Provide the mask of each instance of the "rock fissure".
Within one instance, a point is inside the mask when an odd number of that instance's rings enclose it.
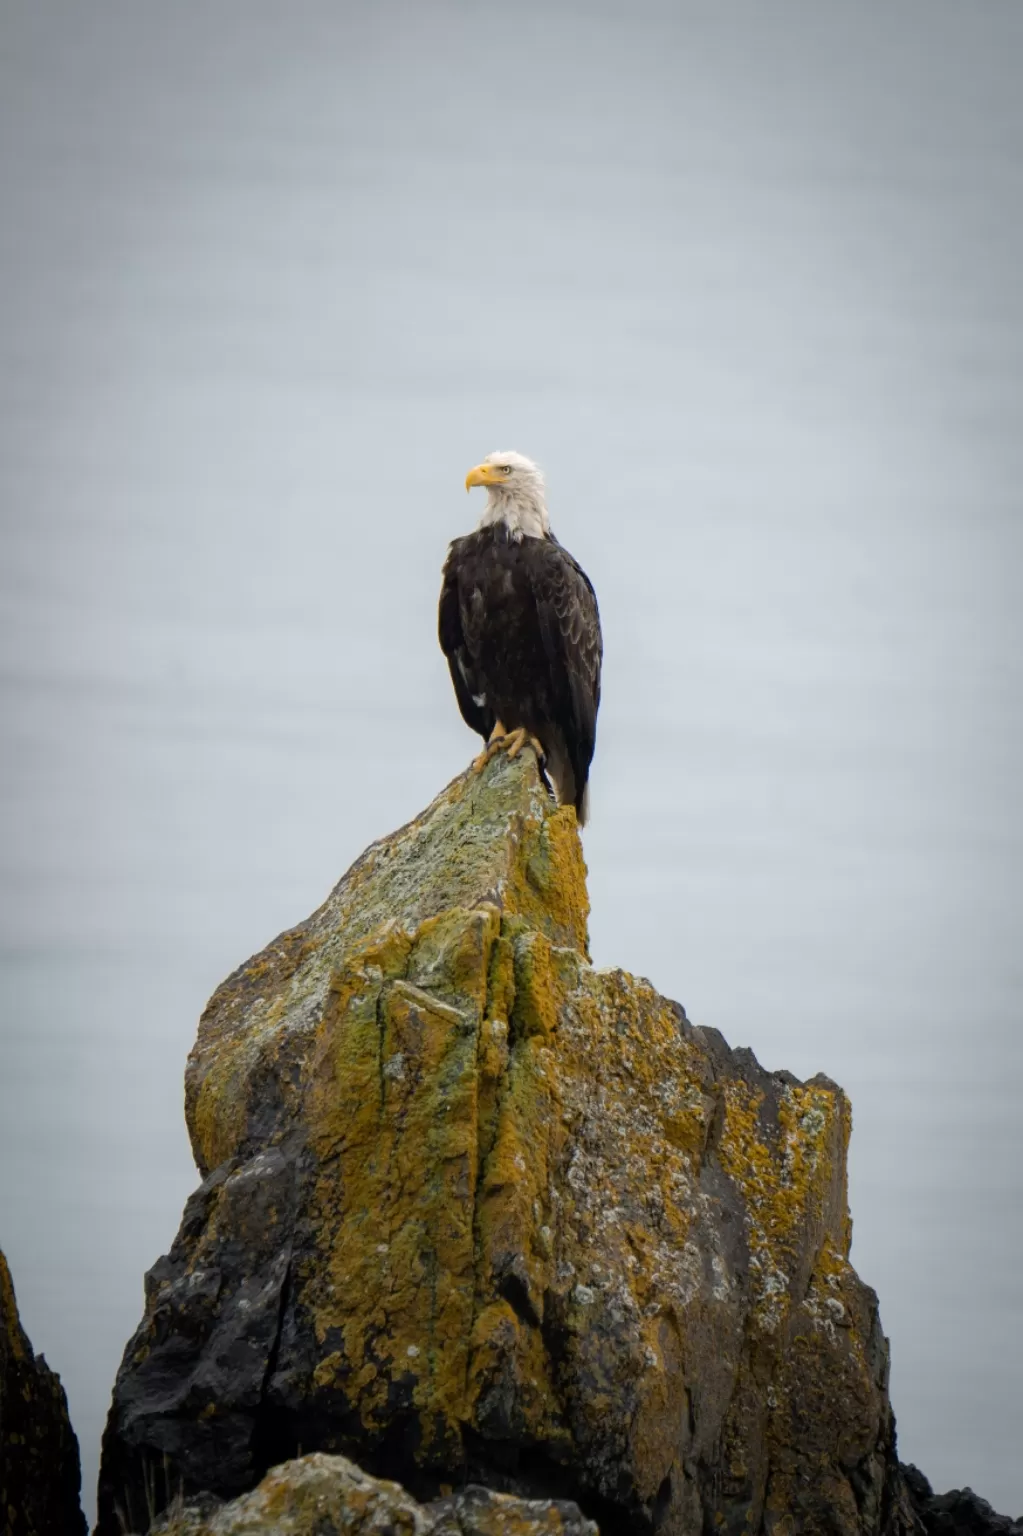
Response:
[[[498,966],[503,933],[499,933],[487,957],[485,995],[477,1041],[477,1078],[480,1085],[486,1085],[482,1102],[477,1101],[476,1124],[476,1153],[472,1184],[471,1226],[473,1261],[473,1282],[469,1321],[469,1340],[473,1340],[481,1308],[481,1272],[485,1247],[481,1225],[480,1195],[486,1184],[488,1161],[496,1140],[503,1096],[506,1089],[506,1059],[502,1060],[502,1051],[510,1033],[510,1016],[514,998],[514,982],[504,977],[500,1000],[504,1003],[503,1018],[497,1014],[498,984],[494,968]],[[463,1405],[460,1417],[464,1433],[471,1428],[470,1400],[473,1360],[471,1344],[464,1357]]]
[[[376,1013],[378,1029],[378,1068],[379,1090],[379,1107],[380,1119],[384,1117],[386,1106],[385,1049],[387,1024],[384,1006],[385,994],[382,984],[376,999]]]
[[[286,1268],[279,1293],[276,1326],[269,1350],[259,1394],[259,1400],[252,1427],[251,1456],[253,1467],[258,1475],[264,1475],[279,1458],[275,1426],[276,1416],[271,1399],[271,1391],[278,1364],[287,1311],[291,1298],[291,1254],[289,1249]]]

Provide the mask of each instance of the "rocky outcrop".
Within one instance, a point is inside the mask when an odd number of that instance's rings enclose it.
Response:
[[[80,1505],[81,1478],[78,1443],[69,1421],[66,1397],[58,1376],[48,1367],[43,1356],[36,1357],[20,1322],[11,1275],[4,1255],[0,1251],[0,1519],[4,1536],[85,1536],[86,1526]]]
[[[344,1457],[315,1454],[285,1464],[269,1473],[254,1491],[227,1505],[212,1507],[211,1501],[180,1507],[158,1523],[159,1536],[288,1536],[598,1536],[597,1527],[583,1517],[575,1505],[561,1501],[526,1501],[474,1486],[424,1506],[413,1499],[397,1484],[372,1478]]]
[[[210,1000],[187,1071],[187,1117],[202,1184],[188,1203],[175,1245],[147,1276],[145,1317],[124,1355],[103,1445],[99,1536],[118,1536],[117,1509],[205,1491],[230,1499],[253,1489],[271,1466],[307,1451],[342,1453],[426,1499],[469,1480],[516,1496],[574,1498],[604,1533],[819,1532],[865,1536],[918,1529],[895,1457],[886,1347],[874,1295],[851,1269],[845,1163],[850,1107],[835,1083],[768,1073],[641,980],[588,963],[585,871],[572,809],[553,808],[529,758],[455,781],[418,820],[368,850],[314,915],[239,969]]]
[[[1023,1536],[1023,1519],[1014,1521],[995,1512],[987,1501],[975,1494],[972,1489],[953,1490],[942,1495],[935,1495],[928,1480],[916,1467],[909,1465],[901,1469],[911,1503],[926,1536]]]

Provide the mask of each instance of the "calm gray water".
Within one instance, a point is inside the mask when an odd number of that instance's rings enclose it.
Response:
[[[26,1327],[66,1382],[91,1490],[110,1382],[141,1308],[141,1274],[169,1244],[195,1177],[183,1128],[181,1074],[201,1005],[224,973],[314,906],[363,846],[418,811],[472,753],[433,634],[444,544],[480,514],[461,489],[465,468],[495,447],[518,447],[547,466],[555,528],[596,581],[607,638],[605,696],[588,834],[595,959],[637,970],[771,1067],[831,1074],[852,1094],[854,1260],[882,1297],[902,1451],[942,1487],[970,1483],[1011,1515],[1023,1511],[1023,1132],[1023,813],[1023,7],[1006,3],[612,3],[140,4],[0,1],[0,1242],[11,1259]]]

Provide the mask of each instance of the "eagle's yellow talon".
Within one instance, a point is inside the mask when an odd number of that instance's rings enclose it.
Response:
[[[547,758],[541,742],[522,726],[508,733],[499,721],[491,735],[485,750],[473,760],[473,770],[480,773],[498,752],[505,752],[510,760],[514,760],[526,745],[531,746],[542,769]]]
[[[510,759],[515,759],[526,745],[530,746],[536,754],[538,761],[542,763],[545,759],[545,753],[542,745],[535,736],[520,727],[511,733],[505,740],[503,747]]]
[[[486,747],[473,761],[473,770],[478,773],[482,771],[491,760],[504,746],[508,739],[505,728],[501,722],[497,721],[492,731]]]

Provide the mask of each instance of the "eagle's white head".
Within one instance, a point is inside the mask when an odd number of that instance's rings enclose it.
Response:
[[[520,453],[510,450],[492,453],[468,472],[465,481],[467,492],[474,486],[484,486],[488,493],[487,504],[478,526],[482,528],[503,522],[513,537],[520,540],[525,536],[542,538],[550,534],[550,524],[545,499],[545,486],[542,472],[537,465]]]

